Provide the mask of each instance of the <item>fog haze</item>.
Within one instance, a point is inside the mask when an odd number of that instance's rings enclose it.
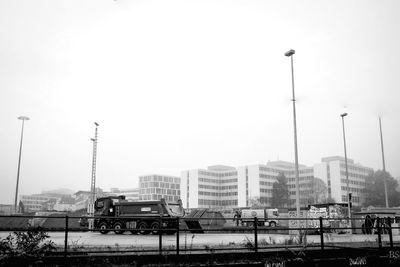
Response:
[[[299,163],[311,166],[325,156],[344,155],[340,113],[349,113],[345,120],[348,157],[365,166],[382,169],[378,116],[382,117],[386,168],[394,177],[400,177],[399,105],[400,33],[399,1],[129,1],[24,1],[0,1],[0,203],[13,203],[15,191],[21,124],[17,117],[23,115],[31,118],[25,124],[19,194],[30,194],[57,188],[90,190],[92,142],[95,121],[99,123],[97,186],[107,190],[112,187],[125,188],[138,187],[138,175],[159,174],[179,176],[182,170],[205,167],[217,164],[236,166],[263,163],[272,160],[294,161],[290,60],[284,53],[295,48],[294,63],[298,135]]]

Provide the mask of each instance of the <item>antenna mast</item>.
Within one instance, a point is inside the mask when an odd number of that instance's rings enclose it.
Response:
[[[97,150],[98,132],[98,128],[99,124],[95,121],[95,134],[94,138],[90,138],[93,143],[93,148],[92,167],[91,186],[90,199],[89,197],[88,213],[89,217],[93,217],[94,215],[94,205],[96,198],[96,170]],[[94,227],[93,223],[95,219],[91,218],[89,220],[89,229],[93,229]]]

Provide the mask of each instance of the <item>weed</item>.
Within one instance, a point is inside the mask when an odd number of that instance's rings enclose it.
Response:
[[[246,240],[243,241],[243,243],[244,247],[250,250],[254,250],[255,246],[253,241],[251,240],[246,236],[245,235],[246,239]]]
[[[47,233],[39,229],[31,230],[25,232],[17,232],[11,233],[5,238],[0,241],[0,263],[8,260],[13,258],[28,259],[40,259],[48,253],[56,250],[55,242],[49,241],[44,241],[50,236]]]
[[[84,242],[81,242],[80,244],[80,238],[77,240],[72,240],[70,241],[70,245],[68,246],[68,250],[69,249],[75,252],[85,249]]]

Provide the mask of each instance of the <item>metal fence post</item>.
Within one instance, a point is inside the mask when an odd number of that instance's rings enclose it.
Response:
[[[389,217],[387,217],[388,231],[390,244],[390,248],[394,249],[393,248],[393,237],[392,233],[391,218]]]
[[[159,218],[159,222],[158,226],[159,225],[158,229],[159,239],[159,253],[161,256],[162,252],[162,216],[161,214]]]
[[[258,229],[257,225],[258,227],[258,222],[257,217],[254,217],[254,241],[255,251],[257,254],[258,250]]]
[[[64,249],[64,254],[65,258],[67,256],[68,248],[68,232],[69,228],[68,223],[69,222],[68,215],[66,215],[65,218],[65,232]]]
[[[179,232],[180,228],[179,230],[179,225],[180,221],[178,216],[177,218],[176,233],[176,252],[178,256],[179,254]]]
[[[377,226],[378,238],[378,242],[379,248],[382,248],[382,244],[381,231],[381,226],[380,224],[381,222],[379,217],[377,217]]]
[[[321,217],[319,217],[320,229],[320,242],[321,250],[324,250],[324,243],[323,228],[323,218]]]

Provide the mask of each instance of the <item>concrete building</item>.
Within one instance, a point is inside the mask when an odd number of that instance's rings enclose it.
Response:
[[[209,166],[208,169],[199,169],[184,171],[181,174],[181,197],[184,208],[205,208],[228,207],[237,207],[238,203],[238,171],[233,167],[221,165]]]
[[[345,162],[344,157],[336,156],[328,157],[322,158],[321,163],[314,164],[314,176],[321,179],[327,184],[328,190],[328,198],[338,202],[348,202],[347,191],[347,186]],[[347,158],[348,168],[348,173],[350,193],[352,193],[352,200],[353,206],[361,206],[364,200],[363,193],[365,192],[366,182],[366,178],[373,172],[373,168],[366,167],[356,163],[351,159]]]
[[[271,206],[273,185],[277,180],[278,175],[282,173],[287,178],[289,193],[288,207],[294,208],[296,203],[296,191],[295,168],[294,163],[282,161],[273,161],[266,164],[259,164],[234,167],[219,165],[211,166],[206,169],[198,169],[183,171],[181,175],[181,197],[184,208],[223,208],[246,207],[255,199],[265,206]],[[299,183],[300,205],[304,207],[310,204],[325,202],[329,199],[337,202],[347,202],[344,159],[340,157],[328,157],[322,159],[322,162],[310,167],[303,165],[299,165]],[[352,160],[348,160],[350,185],[350,189],[352,193],[354,206],[360,206],[362,202],[362,194],[365,188],[365,178],[373,169],[356,164]]]
[[[289,192],[289,196],[288,207],[295,207],[296,196],[295,167],[294,163],[282,161],[272,161],[274,162],[269,162],[265,165],[261,164],[238,167],[238,186],[239,190],[238,199],[238,206],[242,207],[249,206],[249,200],[255,198],[259,199],[260,203],[270,207],[271,205],[273,184],[277,181],[277,177],[282,173],[287,179]],[[301,205],[306,205],[312,203],[313,193],[313,168],[307,167],[303,165],[299,165],[299,175],[300,201]]]
[[[104,192],[105,195],[109,196],[113,196],[124,195],[128,201],[129,200],[136,201],[140,199],[139,195],[140,189],[138,188],[122,189],[116,188],[112,188],[111,187],[110,192]]]
[[[139,179],[139,200],[158,200],[163,198],[167,201],[176,201],[180,198],[181,194],[180,187],[180,183],[181,179],[178,177],[162,175],[156,175],[152,175],[140,176]]]
[[[31,195],[21,195],[21,202],[22,202],[24,206],[25,212],[34,211],[44,211],[53,210],[54,206],[61,197],[51,196],[50,196],[43,194],[35,194]]]

